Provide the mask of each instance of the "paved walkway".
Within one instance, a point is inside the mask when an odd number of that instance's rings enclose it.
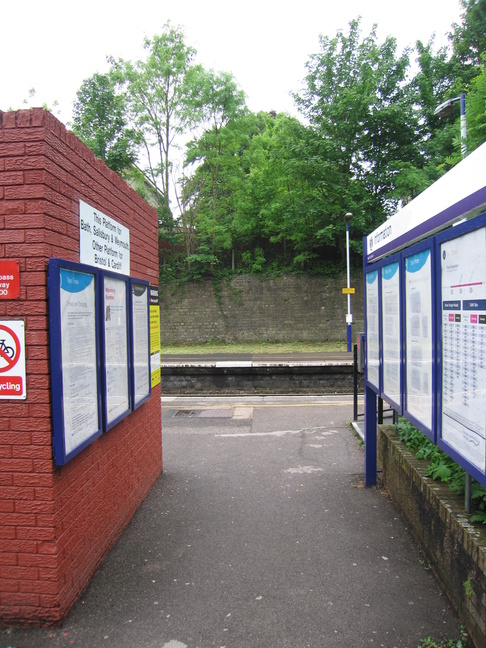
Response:
[[[0,645],[21,648],[272,648],[313,648],[416,647],[423,637],[459,639],[460,624],[408,533],[402,519],[381,490],[363,488],[363,451],[348,424],[353,412],[350,396],[302,397],[163,397],[164,472],[60,630],[32,629],[0,633]]]

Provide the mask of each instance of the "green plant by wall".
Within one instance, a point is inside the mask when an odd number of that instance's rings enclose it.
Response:
[[[465,590],[466,596],[469,599],[471,599],[473,595],[473,591],[471,581],[469,578],[468,580],[464,581],[463,585]]]
[[[464,627],[465,626],[461,626],[460,634],[460,638],[457,640],[450,639],[446,640],[437,640],[430,636],[421,640],[417,648],[468,648],[469,644],[468,639],[468,635]]]
[[[448,484],[451,491],[459,495],[464,495],[465,489],[465,471],[459,465],[408,421],[402,418],[395,426],[400,439],[417,458],[428,461],[427,474],[435,480],[440,480]],[[486,525],[486,489],[472,478],[471,483],[471,502],[475,510],[469,521]]]
[[[456,641],[451,639],[447,640],[437,640],[430,636],[420,641],[418,648],[467,648],[468,642],[467,634],[462,630],[461,633],[461,638]]]

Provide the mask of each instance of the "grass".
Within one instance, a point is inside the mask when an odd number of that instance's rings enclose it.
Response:
[[[185,345],[167,344],[161,346],[161,355],[176,355],[201,354],[214,355],[219,353],[232,354],[297,353],[308,353],[331,352],[346,351],[346,342],[303,342],[275,343],[263,341],[243,343],[236,342],[232,343],[215,342],[211,341],[206,343]]]

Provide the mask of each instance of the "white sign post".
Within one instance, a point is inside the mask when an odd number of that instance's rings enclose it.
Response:
[[[79,218],[80,228],[80,262],[88,265],[97,267],[124,275],[130,275],[130,240],[129,229],[86,203],[80,200],[80,214]]]
[[[8,321],[0,321],[0,399],[26,399],[26,374],[24,321]]]

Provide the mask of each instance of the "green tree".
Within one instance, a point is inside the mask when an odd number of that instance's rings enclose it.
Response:
[[[429,46],[427,50],[418,42],[420,71],[417,77],[421,87],[427,86],[431,92],[421,94],[420,101],[426,126],[424,139],[427,158],[427,165],[423,168],[428,169],[431,180],[436,180],[436,173],[442,173],[462,159],[460,129],[460,114],[458,102],[448,116],[436,117],[432,112],[439,104],[448,99],[457,99],[461,93],[466,93],[466,111],[468,135],[468,153],[485,141],[483,135],[484,92],[482,79],[486,44],[486,0],[461,0],[462,10],[462,23],[453,25],[449,36],[451,51],[443,49],[434,57]]]
[[[340,30],[334,38],[320,37],[320,51],[312,55],[307,64],[307,75],[303,92],[294,96],[298,107],[319,138],[315,143],[314,153],[327,161],[326,196],[327,221],[319,231],[329,240],[337,240],[341,246],[345,225],[342,216],[350,210],[354,215],[352,223],[354,239],[371,230],[396,208],[397,201],[392,192],[396,189],[395,180],[405,164],[416,165],[418,155],[416,143],[418,124],[418,116],[415,109],[413,89],[408,79],[409,63],[409,51],[397,56],[395,39],[388,37],[382,44],[378,44],[375,25],[367,37],[361,38],[360,19],[350,22],[348,34]]]
[[[199,70],[197,77],[198,98],[195,104],[198,111],[199,118],[206,127],[202,134],[187,145],[186,167],[195,166],[193,180],[184,184],[185,198],[183,211],[181,216],[185,232],[189,233],[187,211],[196,221],[200,246],[205,248],[205,258],[212,267],[221,251],[231,249],[233,242],[231,218],[234,212],[233,195],[241,178],[240,152],[246,137],[244,117],[247,113],[244,93],[240,90],[231,74]],[[189,263],[194,255],[188,257]]]
[[[468,151],[471,152],[486,141],[486,54],[483,56],[484,62],[477,77],[472,80],[467,96],[467,112],[466,110],[468,133]]]
[[[109,74],[97,74],[84,81],[77,93],[77,97],[73,107],[73,132],[91,148],[97,157],[101,159],[112,169],[121,175],[136,161],[136,134],[127,127],[126,110],[126,104],[123,96],[116,93],[113,76]]]
[[[453,25],[449,37],[453,47],[454,56],[462,67],[466,83],[474,74],[474,69],[481,65],[482,60],[482,56],[486,51],[486,0],[459,0],[462,7],[461,23]]]
[[[406,202],[414,198],[440,177],[445,171],[443,164],[445,157],[454,154],[451,119],[446,123],[433,114],[440,102],[453,92],[453,83],[451,79],[452,69],[448,47],[443,47],[434,52],[434,36],[425,44],[417,40],[416,47],[418,70],[411,82],[411,90],[417,116],[414,139],[415,155],[410,159],[398,161],[396,165],[397,173],[394,178],[394,188],[390,194]]]
[[[125,93],[131,121],[143,150],[143,171],[152,184],[159,189],[163,202],[159,211],[163,227],[168,230],[173,229],[171,199],[171,169],[173,162],[173,149],[176,145],[176,141],[194,121],[194,101],[197,96],[197,91],[194,87],[194,81],[198,79],[197,69],[194,63],[195,49],[186,45],[183,31],[179,28],[174,28],[168,23],[161,34],[145,40],[144,47],[147,53],[146,59],[134,62],[110,59],[120,90]]]
[[[328,164],[328,159],[322,139],[310,128],[303,125],[296,119],[283,114],[266,116],[265,129],[253,139],[250,150],[251,165],[245,186],[247,193],[251,191],[251,199],[246,202],[253,210],[254,217],[246,220],[254,223],[253,231],[267,238],[267,256],[280,256],[280,263],[296,269],[308,267],[317,261],[325,246],[333,246],[335,242],[328,237],[325,225],[332,216],[328,199],[328,186],[335,174],[333,166]]]

